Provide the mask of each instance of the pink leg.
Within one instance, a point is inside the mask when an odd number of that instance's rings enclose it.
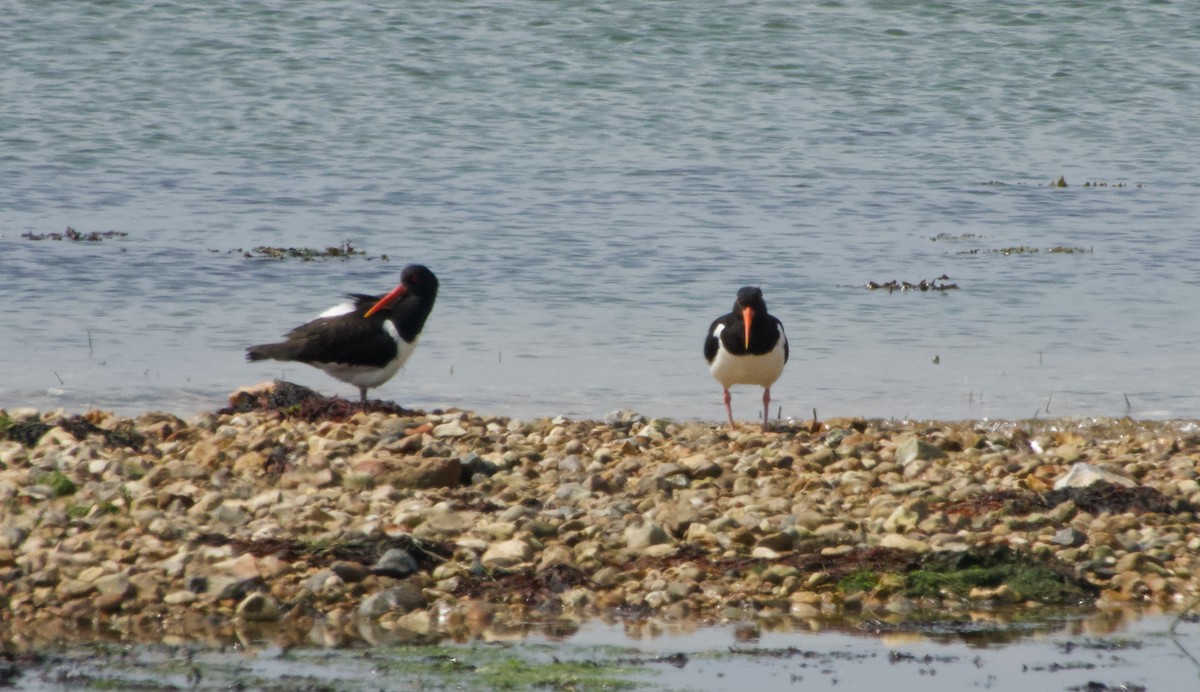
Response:
[[[763,432],[767,432],[768,429],[770,394],[770,386],[764,388],[763,401],[763,419],[762,428]]]
[[[723,390],[725,409],[726,407],[729,424],[731,429],[734,429],[734,422],[732,417],[731,404],[731,396],[728,388]]]

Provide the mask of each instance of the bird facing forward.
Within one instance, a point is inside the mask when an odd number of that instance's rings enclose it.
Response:
[[[730,387],[737,384],[758,385],[764,387],[762,428],[764,432],[768,430],[770,387],[780,376],[789,356],[788,342],[781,321],[768,313],[760,288],[747,286],[740,289],[731,312],[713,321],[704,342],[704,355],[710,366],[710,372],[723,388],[724,402],[730,426],[734,427],[731,405]]]
[[[358,387],[362,403],[366,404],[367,389],[380,386],[393,377],[412,354],[419,335],[433,307],[438,292],[438,279],[427,267],[414,264],[402,269],[399,285],[385,296],[349,294],[350,301],[329,309],[316,318],[288,332],[283,342],[257,345],[246,348],[248,362],[269,359],[301,362],[320,369],[335,378]]]

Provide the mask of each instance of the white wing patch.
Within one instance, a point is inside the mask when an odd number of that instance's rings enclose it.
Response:
[[[356,308],[356,303],[352,301],[348,301],[334,306],[321,313],[317,318],[322,318],[335,317],[347,314],[353,313]]]

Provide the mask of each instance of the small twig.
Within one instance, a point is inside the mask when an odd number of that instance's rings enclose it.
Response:
[[[1053,391],[1052,389],[1045,406],[1045,411],[1048,416],[1050,413],[1050,405],[1053,395]]]
[[[1125,400],[1127,408],[1127,412],[1131,410],[1132,406],[1128,396],[1127,393],[1123,393]]]
[[[93,357],[93,347],[92,334],[91,329],[87,330],[87,335],[89,351],[89,358]]]
[[[60,384],[61,385],[65,385],[64,381],[62,379],[55,370],[53,373],[58,380]]]

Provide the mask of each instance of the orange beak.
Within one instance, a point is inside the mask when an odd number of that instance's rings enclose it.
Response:
[[[382,298],[364,314],[364,318],[368,318],[407,293],[407,289],[405,285],[401,284],[394,289]]]
[[[750,343],[751,325],[752,321],[755,314],[753,309],[750,307],[745,307],[743,310],[743,316],[745,335],[745,348],[748,352]]]

